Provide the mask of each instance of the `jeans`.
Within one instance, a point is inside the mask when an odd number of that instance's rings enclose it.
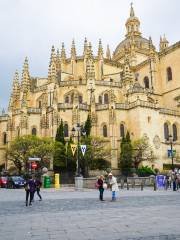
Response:
[[[28,205],[28,201],[30,192],[29,190],[26,190],[26,207]]]
[[[37,193],[37,194],[41,201],[42,198],[40,194],[40,188],[38,188],[36,189]]]
[[[112,191],[112,200],[116,200],[116,192],[114,191]]]
[[[176,181],[173,181],[173,191],[176,191]]]
[[[99,198],[101,201],[103,200],[103,196],[104,188],[99,188],[100,195]]]

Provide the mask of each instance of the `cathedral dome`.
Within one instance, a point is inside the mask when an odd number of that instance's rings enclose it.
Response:
[[[138,18],[138,17],[135,16],[134,10],[132,5],[131,3],[130,15],[126,22],[126,32],[125,39],[119,43],[114,52],[113,57],[114,60],[119,60],[124,56],[124,52],[127,50],[131,49],[133,47],[134,49],[146,54],[148,49],[149,49],[149,40],[141,36],[140,27],[140,22]]]
[[[130,47],[132,43],[132,39],[129,37],[126,38],[126,39],[119,43],[114,52],[114,55],[116,55],[123,50],[126,49],[130,48]],[[149,40],[140,36],[135,36],[134,38],[134,42],[137,47],[143,49],[149,49]]]

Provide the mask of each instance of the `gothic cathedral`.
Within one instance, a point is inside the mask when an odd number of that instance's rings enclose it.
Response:
[[[125,37],[111,55],[109,46],[104,54],[101,41],[99,39],[98,52],[96,57],[93,53],[91,43],[85,39],[84,44],[84,50],[81,56],[77,56],[74,39],[72,42],[71,53],[67,58],[64,43],[60,51],[52,47],[48,73],[47,78],[35,77],[31,77],[29,70],[29,64],[26,57],[23,67],[22,77],[20,82],[18,71],[16,71],[12,85],[12,92],[9,101],[8,113],[3,112],[0,116],[0,166],[8,168],[8,162],[6,159],[6,149],[8,145],[15,137],[30,134],[41,136],[46,136],[55,137],[57,128],[61,118],[63,121],[66,129],[65,133],[67,138],[71,136],[71,129],[79,122],[82,126],[87,119],[87,115],[90,114],[92,121],[92,136],[102,136],[104,140],[111,148],[111,163],[112,169],[117,169],[119,156],[120,144],[121,139],[128,130],[132,140],[145,137],[151,146],[157,159],[151,166],[160,169],[166,169],[167,165],[171,163],[171,159],[168,158],[167,152],[170,147],[168,141],[171,134],[173,138],[173,147],[180,155],[180,41],[170,46],[165,36],[160,38],[159,50],[156,49],[151,38],[144,38],[140,30],[140,21],[136,16],[132,5],[131,4],[130,15],[126,22],[126,32]]]

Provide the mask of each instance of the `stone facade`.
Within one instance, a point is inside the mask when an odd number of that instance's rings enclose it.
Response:
[[[113,169],[117,169],[120,144],[121,137],[128,129],[132,139],[137,139],[141,137],[146,136],[152,146],[157,159],[153,166],[163,170],[164,164],[170,164],[171,160],[167,156],[167,152],[169,145],[166,139],[169,134],[173,135],[175,142],[173,146],[180,155],[180,113],[179,109],[180,105],[180,41],[169,47],[166,37],[160,38],[160,48],[158,52],[150,39],[143,38],[140,29],[140,21],[135,15],[133,7],[131,5],[130,16],[127,20],[126,25],[127,32],[124,39],[117,47],[112,56],[108,45],[105,57],[104,55],[101,40],[99,42],[97,57],[93,53],[91,44],[85,38],[84,45],[84,50],[81,56],[76,56],[76,49],[74,39],[71,48],[71,56],[67,58],[64,43],[60,52],[52,47],[48,74],[47,78],[31,77],[29,71],[29,65],[26,57],[24,64],[21,81],[19,81],[19,75],[16,71],[12,86],[12,93],[9,102],[8,114],[4,113],[0,117],[0,161],[1,165],[6,164],[6,158],[5,151],[7,143],[17,136],[28,134],[36,134],[40,136],[46,136],[55,137],[56,131],[61,118],[68,129],[68,135],[70,136],[72,127],[78,123],[82,124],[86,121],[88,113],[92,116],[92,135],[104,137],[106,142],[111,146],[112,151],[111,164]]]

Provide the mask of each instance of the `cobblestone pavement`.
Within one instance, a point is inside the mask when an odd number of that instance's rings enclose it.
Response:
[[[145,191],[134,190],[130,191],[124,190],[119,193],[119,198],[116,203],[110,201],[110,191],[105,191],[105,202],[99,202],[97,198],[98,192],[94,190],[81,192],[76,192],[71,189],[64,189],[56,191],[55,189],[42,190],[43,201],[39,202],[36,195],[35,200],[32,206],[26,207],[24,202],[25,194],[23,190],[12,190],[0,189],[0,240],[53,240],[51,239],[65,240],[118,240],[180,240],[180,192],[164,191],[159,191],[155,192],[151,190],[143,190]]]

